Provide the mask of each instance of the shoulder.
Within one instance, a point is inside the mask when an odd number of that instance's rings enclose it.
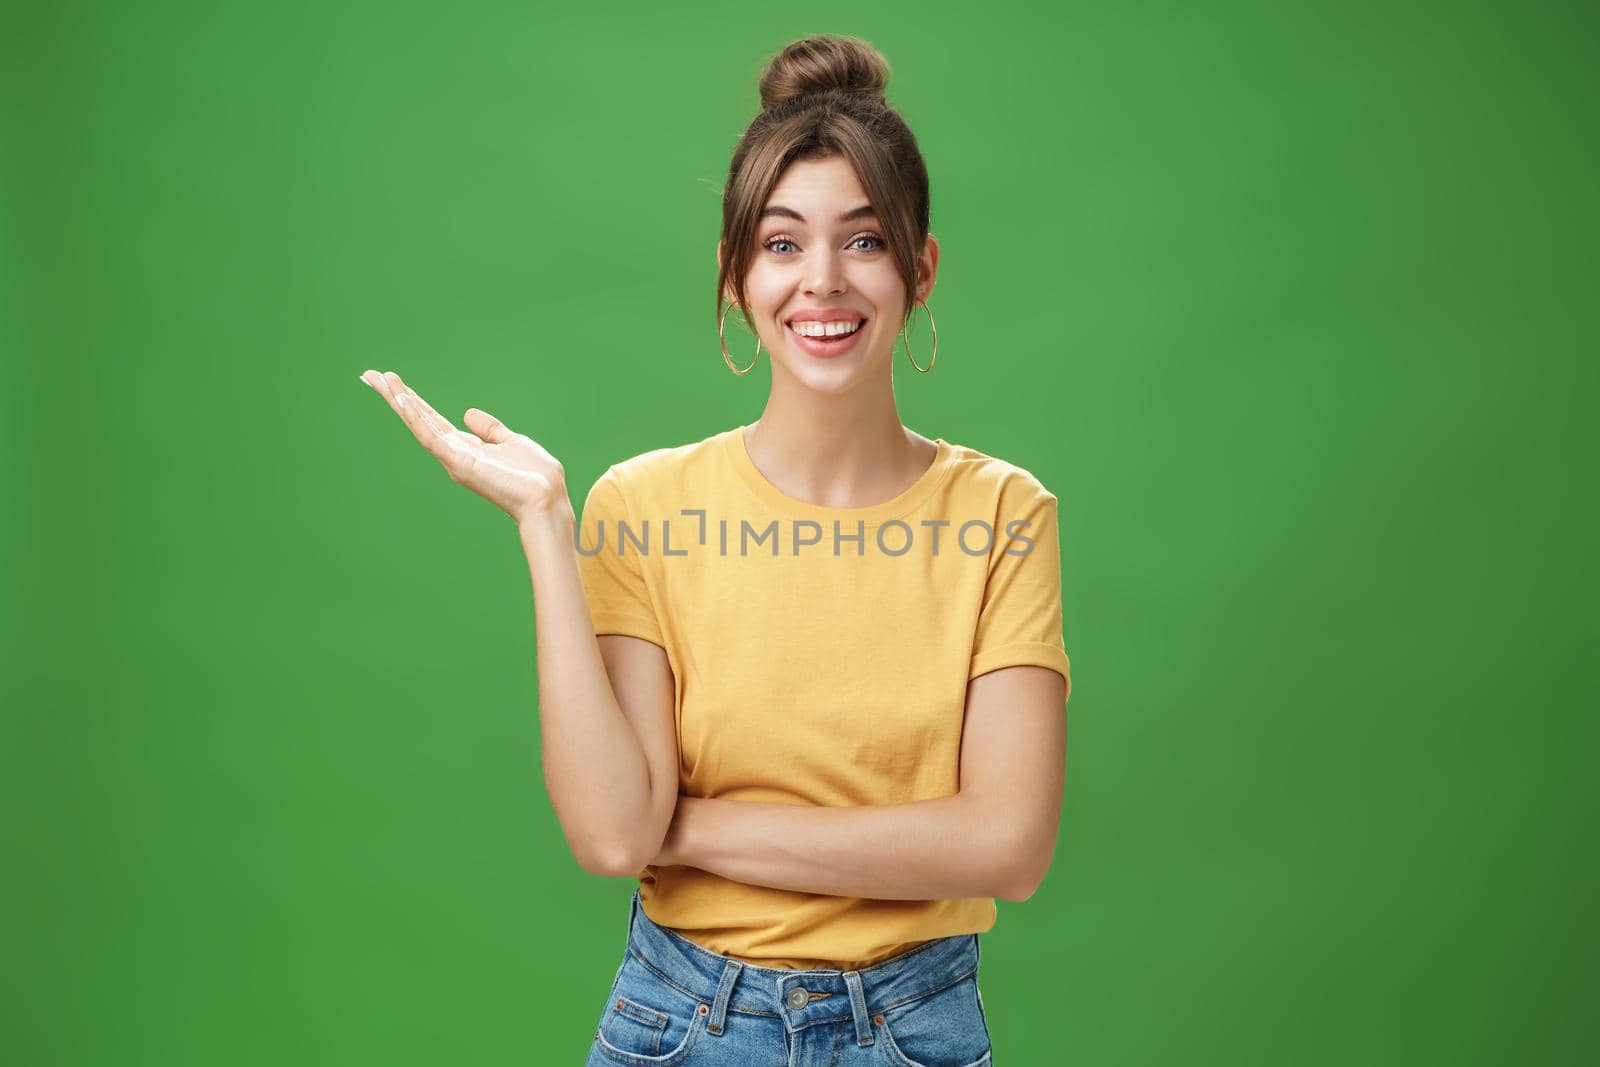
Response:
[[[736,431],[724,431],[690,442],[654,448],[613,462],[601,475],[597,482],[610,482],[628,500],[644,499],[659,493],[678,494],[695,475],[717,461],[727,434]]]
[[[1057,497],[1030,468],[968,445],[946,442],[952,452],[951,485],[961,494],[1002,501],[1010,509],[1057,504]]]

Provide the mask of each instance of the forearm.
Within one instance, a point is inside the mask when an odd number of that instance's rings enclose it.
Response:
[[[1017,897],[1024,857],[1001,813],[972,793],[890,805],[839,806],[789,805],[682,796],[657,864],[690,865],[744,883],[812,893],[881,899],[927,900],[996,897]]]
[[[534,598],[542,770],[547,792],[572,853],[584,869],[597,874],[614,874],[629,863],[634,828],[649,821],[650,797],[649,771],[643,748],[616,700],[600,653],[577,563],[574,536],[575,520],[570,505],[525,518],[517,527],[529,566]]]

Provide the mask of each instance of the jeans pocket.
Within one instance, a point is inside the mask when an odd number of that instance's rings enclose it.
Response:
[[[883,1022],[877,1029],[888,1062],[898,1067],[987,1067],[991,1062],[991,1043],[974,973],[932,992],[879,1012]]]
[[[672,1067],[687,1058],[704,1026],[706,1012],[698,999],[668,982],[630,951],[619,971],[595,1035],[594,1050],[603,1060],[635,1067]]]

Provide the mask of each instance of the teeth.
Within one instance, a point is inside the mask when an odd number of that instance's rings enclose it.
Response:
[[[815,337],[832,337],[846,335],[854,332],[860,327],[860,319],[849,322],[794,322],[789,325],[795,332],[804,336]]]

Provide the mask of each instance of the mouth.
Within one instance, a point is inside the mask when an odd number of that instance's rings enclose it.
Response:
[[[864,333],[867,319],[863,317],[855,322],[855,329],[849,332],[830,336],[809,336],[796,331],[793,323],[785,323],[785,327],[801,348],[811,354],[825,358],[841,355],[852,347]]]

